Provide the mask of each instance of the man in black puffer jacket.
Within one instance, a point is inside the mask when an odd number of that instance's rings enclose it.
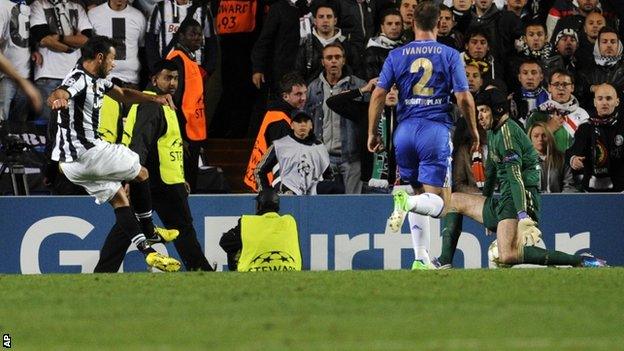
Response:
[[[363,56],[365,45],[370,37],[375,33],[377,13],[377,0],[336,0],[338,16],[338,25],[342,30],[348,41],[355,50],[357,54],[361,57]]]
[[[381,20],[381,32],[379,36],[369,39],[365,53],[365,79],[369,80],[373,78],[378,77],[385,60],[391,50],[401,45],[400,39],[402,27],[402,19],[399,11],[395,9],[388,9],[383,14]]]
[[[471,29],[478,27],[488,35],[491,53],[495,59],[502,59],[510,57],[513,53],[514,49],[514,41],[522,35],[522,30],[519,18],[513,13],[507,10],[499,10],[493,2],[493,0],[476,0],[472,10],[472,16],[470,26]],[[509,67],[506,67],[506,71],[510,72]]]
[[[624,121],[618,114],[619,101],[615,87],[607,82],[594,87],[594,104],[596,112],[594,116],[590,118],[589,123],[581,124],[576,131],[574,143],[567,152],[569,163],[581,185],[583,190],[589,192],[624,192]]]
[[[359,76],[363,71],[359,54],[351,46],[348,42],[341,29],[336,27],[337,19],[337,13],[333,1],[329,0],[315,1],[312,5],[312,12],[314,27],[311,33],[306,36],[299,46],[296,58],[295,68],[304,78],[307,83],[317,78],[323,68],[321,64],[323,48],[328,44],[338,42],[345,48],[346,54],[346,63]]]
[[[252,81],[259,90],[263,83],[268,83],[269,87],[274,94],[279,92],[278,82],[285,73],[292,71],[295,65],[295,56],[301,37],[300,32],[301,18],[309,12],[307,1],[278,0],[270,8],[263,25],[262,31],[252,50],[251,59],[253,72]]]
[[[608,83],[614,86],[620,95],[624,87],[624,75],[623,46],[615,29],[609,27],[605,27],[600,30],[594,47],[593,58],[593,64],[581,69],[580,74],[579,84],[582,84],[578,88],[581,93],[579,95],[586,98],[581,100],[581,104],[585,106],[591,106],[591,100],[589,99],[594,86],[604,83]]]

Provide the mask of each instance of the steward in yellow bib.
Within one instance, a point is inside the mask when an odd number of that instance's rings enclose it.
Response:
[[[139,155],[140,162],[148,171],[150,175],[147,193],[151,194],[151,204],[166,228],[178,230],[180,234],[174,242],[176,248],[186,269],[212,271],[213,269],[208,262],[198,241],[187,199],[188,193],[184,177],[183,148],[182,138],[176,112],[168,106],[149,102],[132,106],[126,120],[122,142]],[[118,272],[131,241],[115,225],[109,234],[101,251],[100,258],[94,272]],[[163,94],[175,92],[178,82],[177,65],[171,61],[163,61],[156,65],[156,72],[152,77],[152,86],[145,94]],[[151,209],[146,213],[135,207],[134,210],[143,226],[146,215],[151,219]],[[135,190],[131,187],[131,197]],[[153,238],[147,240],[157,241]]]
[[[239,221],[238,225],[222,235],[220,245],[227,254],[229,270],[243,272],[270,271],[301,271],[302,264],[296,220],[290,215],[279,215],[279,197],[276,191],[270,188],[260,192],[257,197],[257,215],[243,215]]]

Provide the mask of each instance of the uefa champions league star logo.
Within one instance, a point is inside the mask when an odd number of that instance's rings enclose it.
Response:
[[[282,251],[270,251],[262,253],[253,259],[250,265],[249,271],[274,271],[291,270],[295,270],[295,261],[293,257],[286,252]]]

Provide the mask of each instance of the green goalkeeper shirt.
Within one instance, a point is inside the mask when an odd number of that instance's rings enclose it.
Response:
[[[527,211],[527,196],[526,187],[532,187],[539,188],[541,172],[537,154],[529,138],[523,129],[509,117],[500,127],[493,128],[487,132],[488,144],[488,157],[486,163],[486,178],[483,192],[484,196],[491,196],[497,182],[500,183],[500,194],[511,194],[517,212]]]

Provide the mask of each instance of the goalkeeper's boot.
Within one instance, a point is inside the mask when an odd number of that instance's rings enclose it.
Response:
[[[606,262],[606,260],[601,259],[593,256],[593,255],[586,253],[580,255],[582,256],[581,267],[597,268],[602,267],[609,267]]]
[[[170,242],[174,240],[178,237],[179,233],[178,229],[169,229],[158,227],[154,227],[154,235],[147,239],[150,244],[159,243]]]
[[[161,254],[157,252],[152,252],[147,255],[145,260],[148,266],[158,269],[165,272],[177,272],[180,268],[180,262],[175,259]]]
[[[400,190],[395,193],[393,197],[394,201],[394,209],[388,221],[389,226],[392,231],[396,233],[400,231],[403,224],[408,211],[408,202],[409,196],[407,192],[403,190]]]

